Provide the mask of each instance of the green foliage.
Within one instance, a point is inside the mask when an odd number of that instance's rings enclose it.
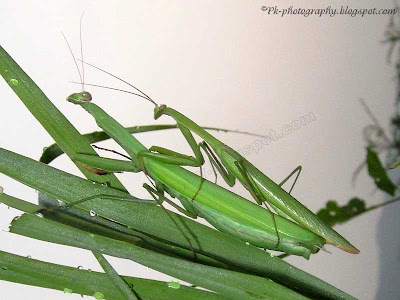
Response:
[[[371,147],[367,147],[367,160],[366,158],[368,170],[369,175],[373,178],[377,187],[381,190],[393,196],[395,195],[396,187],[392,181],[389,177],[386,170],[383,166],[376,152],[371,149]]]
[[[6,252],[0,251],[0,280],[4,280],[17,283],[58,290],[67,293],[71,293],[92,296],[97,292],[102,293],[106,299],[115,300],[124,299],[122,294],[115,288],[113,283],[106,274],[82,269],[58,265],[12,254]],[[165,300],[227,300],[228,298],[212,293],[184,286],[179,289],[172,289],[168,287],[168,283],[159,281],[123,276],[122,279],[130,285],[141,299],[150,300],[159,300],[161,294]]]
[[[355,217],[367,211],[365,201],[358,198],[353,198],[345,205],[341,206],[340,207],[336,201],[331,200],[326,203],[326,207],[322,209],[317,212],[317,216],[327,223],[330,226],[334,226],[338,224],[344,223],[349,221]]]

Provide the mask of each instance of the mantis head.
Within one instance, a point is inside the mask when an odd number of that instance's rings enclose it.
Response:
[[[167,108],[168,107],[164,104],[157,106],[154,109],[154,119],[157,120],[160,116],[164,114],[164,113]]]
[[[81,92],[77,93],[74,93],[69,96],[68,96],[66,100],[75,104],[80,104],[90,102],[92,99],[91,93],[84,91]]]

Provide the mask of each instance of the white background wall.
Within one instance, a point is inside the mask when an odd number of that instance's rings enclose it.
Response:
[[[394,67],[385,63],[388,46],[381,43],[390,16],[308,16],[273,16],[261,11],[261,5],[278,5],[280,9],[292,5],[305,8],[340,8],[344,1],[228,1],[69,1],[3,1],[0,13],[0,43],[36,82],[56,105],[82,133],[97,130],[95,123],[83,110],[65,101],[66,96],[80,87],[68,82],[79,78],[60,31],[66,34],[75,52],[79,50],[79,17],[85,11],[83,26],[85,59],[109,70],[137,85],[155,99],[182,112],[200,124],[236,129],[267,134],[272,129],[279,132],[283,126],[311,112],[316,116],[316,120],[246,157],[273,179],[279,182],[299,164],[304,168],[293,195],[315,212],[329,199],[335,199],[343,204],[356,195],[374,204],[384,201],[384,194],[374,191],[374,185],[363,170],[355,187],[351,185],[352,173],[365,156],[361,129],[371,122],[358,101],[362,97],[385,127],[392,113],[395,94]],[[291,256],[290,262],[361,299],[395,299],[400,293],[398,282],[400,272],[399,203],[389,207],[372,212],[336,229],[362,250],[359,255],[351,255],[329,246],[331,254],[319,253],[308,261]],[[0,82],[1,117],[0,122],[0,146],[38,160],[43,147],[52,143],[51,139],[4,82]],[[90,252],[36,241],[0,231],[0,249],[46,261],[100,270]],[[152,118],[152,105],[136,98],[110,91],[90,88],[95,102],[126,125],[172,122],[165,117],[156,122]],[[80,299],[79,295],[64,295],[60,292],[0,282],[0,299]],[[183,139],[176,131],[158,134],[139,135],[140,140],[146,145],[161,145],[180,151],[189,151]],[[117,269],[124,274],[168,280],[167,276],[126,261],[111,259]],[[35,202],[35,192],[0,174],[0,184],[9,194]],[[254,137],[219,133],[217,137],[237,150],[253,143]],[[86,68],[87,82],[125,87],[102,73]],[[346,1],[351,8],[392,8],[393,1],[363,1],[362,6]],[[0,228],[6,231],[10,221],[19,212],[0,206]],[[134,195],[146,197],[140,188],[144,176],[124,177]],[[76,174],[80,174],[65,157],[57,160],[53,165]],[[247,192],[238,187],[236,191],[248,197]],[[109,142],[102,145],[113,147]]]

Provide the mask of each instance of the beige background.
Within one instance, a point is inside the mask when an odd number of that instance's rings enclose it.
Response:
[[[92,119],[82,110],[64,100],[68,94],[80,88],[68,82],[79,78],[60,32],[64,31],[76,53],[79,48],[79,17],[85,11],[83,31],[86,60],[108,69],[138,86],[157,100],[179,110],[200,124],[236,129],[266,134],[272,130],[279,133],[285,125],[295,126],[302,116],[312,113],[316,119],[246,157],[273,179],[279,182],[299,164],[305,168],[293,195],[315,212],[329,199],[337,199],[342,205],[353,196],[359,196],[374,204],[384,201],[384,194],[374,191],[374,185],[363,170],[355,187],[351,185],[352,173],[364,157],[362,128],[371,123],[358,101],[363,98],[385,127],[392,113],[395,94],[394,68],[386,63],[387,46],[381,43],[390,16],[334,17],[271,16],[261,11],[261,5],[278,5],[281,9],[290,6],[309,8],[341,7],[342,1],[242,1],[5,1],[0,12],[0,43],[16,60],[82,133],[98,129]],[[361,299],[395,299],[400,293],[398,282],[400,272],[399,203],[386,208],[372,212],[336,229],[362,250],[360,255],[351,255],[329,246],[332,254],[320,253],[309,260],[293,257],[287,260]],[[1,115],[0,122],[1,133],[0,146],[36,159],[44,147],[53,141],[28,112],[4,82],[0,82]],[[100,270],[90,252],[35,241],[4,232],[17,211],[0,206],[1,250],[52,262]],[[156,123],[152,117],[152,105],[137,98],[115,92],[90,88],[95,101],[125,125]],[[64,295],[60,292],[0,282],[0,299],[81,299],[79,295]],[[159,134],[140,135],[140,139],[147,147],[156,144],[180,151],[189,151],[183,139],[176,131]],[[111,259],[120,272],[135,276],[169,280],[166,276],[127,261]],[[36,193],[0,174],[0,184],[8,193],[35,202]],[[258,144],[253,137],[218,133],[217,137],[237,150]],[[107,76],[91,69],[86,69],[87,82],[125,87]],[[123,177],[135,195],[146,197],[140,186],[144,176]],[[393,1],[363,1],[362,8],[392,8]],[[65,170],[80,174],[65,157],[57,160],[54,165]],[[358,2],[345,1],[350,7],[359,8]],[[164,116],[157,123],[173,122]],[[247,193],[238,186],[236,191],[247,197]]]

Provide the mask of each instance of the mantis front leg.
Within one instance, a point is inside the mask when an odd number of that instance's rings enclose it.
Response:
[[[82,154],[78,154],[73,158],[90,170],[97,170],[105,173],[127,171],[136,172],[141,171],[132,162],[100,157]],[[186,239],[189,247],[193,254],[194,261],[197,257],[190,239],[178,224],[177,222],[164,207],[162,204],[165,201],[180,212],[189,217],[194,218],[198,216],[193,209],[189,210],[185,210],[164,196],[164,187],[162,183],[156,182],[157,190],[147,184],[142,185],[147,190],[154,200],[165,212],[170,219]],[[95,195],[93,196],[81,199],[69,204],[67,207],[71,207],[97,198],[109,200],[128,201],[140,201],[132,196],[124,198],[107,195]],[[139,156],[139,164],[141,161],[140,154]]]

